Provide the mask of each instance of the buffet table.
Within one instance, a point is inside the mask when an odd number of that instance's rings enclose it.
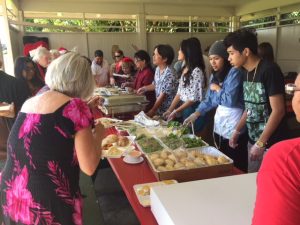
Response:
[[[152,172],[145,159],[142,163],[138,164],[127,164],[123,162],[123,158],[119,158],[115,159],[111,158],[108,160],[112,168],[124,191],[132,207],[135,212],[137,217],[142,225],[148,225],[157,224],[157,223],[151,211],[150,207],[143,207],[139,202],[133,188],[133,185],[158,181]],[[115,128],[107,128],[107,134],[112,134],[117,133]],[[232,175],[240,174],[242,173],[239,169],[234,168]]]

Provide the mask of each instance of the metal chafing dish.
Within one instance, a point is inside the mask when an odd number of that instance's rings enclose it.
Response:
[[[144,95],[129,94],[125,91],[122,91],[115,88],[99,88],[95,90],[95,94],[99,94],[104,100],[102,112],[103,110],[105,114],[113,115],[122,113],[137,112],[144,110],[146,106],[147,106],[149,102]]]

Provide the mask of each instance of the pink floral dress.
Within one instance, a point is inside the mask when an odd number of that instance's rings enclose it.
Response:
[[[45,114],[33,114],[20,112],[11,131],[8,142],[8,156],[6,164],[0,178],[0,224],[11,225],[17,224],[63,225],[82,225],[82,200],[79,187],[79,166],[74,147],[74,136],[77,131],[92,126],[93,118],[91,113],[86,103],[79,99],[74,98],[63,105],[53,113]]]

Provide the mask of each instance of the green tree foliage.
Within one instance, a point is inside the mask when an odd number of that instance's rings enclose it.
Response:
[[[280,24],[282,25],[291,24],[299,24],[300,22],[300,11],[295,11],[295,12],[283,14],[281,16],[281,20],[282,20]]]
[[[69,32],[72,30],[67,28],[78,28],[78,30],[82,30],[88,32],[136,32],[136,21],[129,21],[131,20],[123,21],[114,21],[92,20],[69,19],[26,19],[25,22],[29,22],[37,24],[46,25],[50,25],[59,26],[61,27],[55,28],[35,27],[31,26],[27,26],[26,31],[33,32]]]

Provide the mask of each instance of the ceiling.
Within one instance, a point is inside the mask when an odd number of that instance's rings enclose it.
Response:
[[[12,0],[18,3],[20,9],[27,11],[54,12],[82,12],[114,14],[135,14],[158,15],[181,16],[226,16],[243,15],[259,11],[271,9],[275,9],[279,7],[285,7],[291,5],[300,5],[300,0],[218,0],[214,1],[210,0]],[[300,8],[295,7],[299,10]]]

